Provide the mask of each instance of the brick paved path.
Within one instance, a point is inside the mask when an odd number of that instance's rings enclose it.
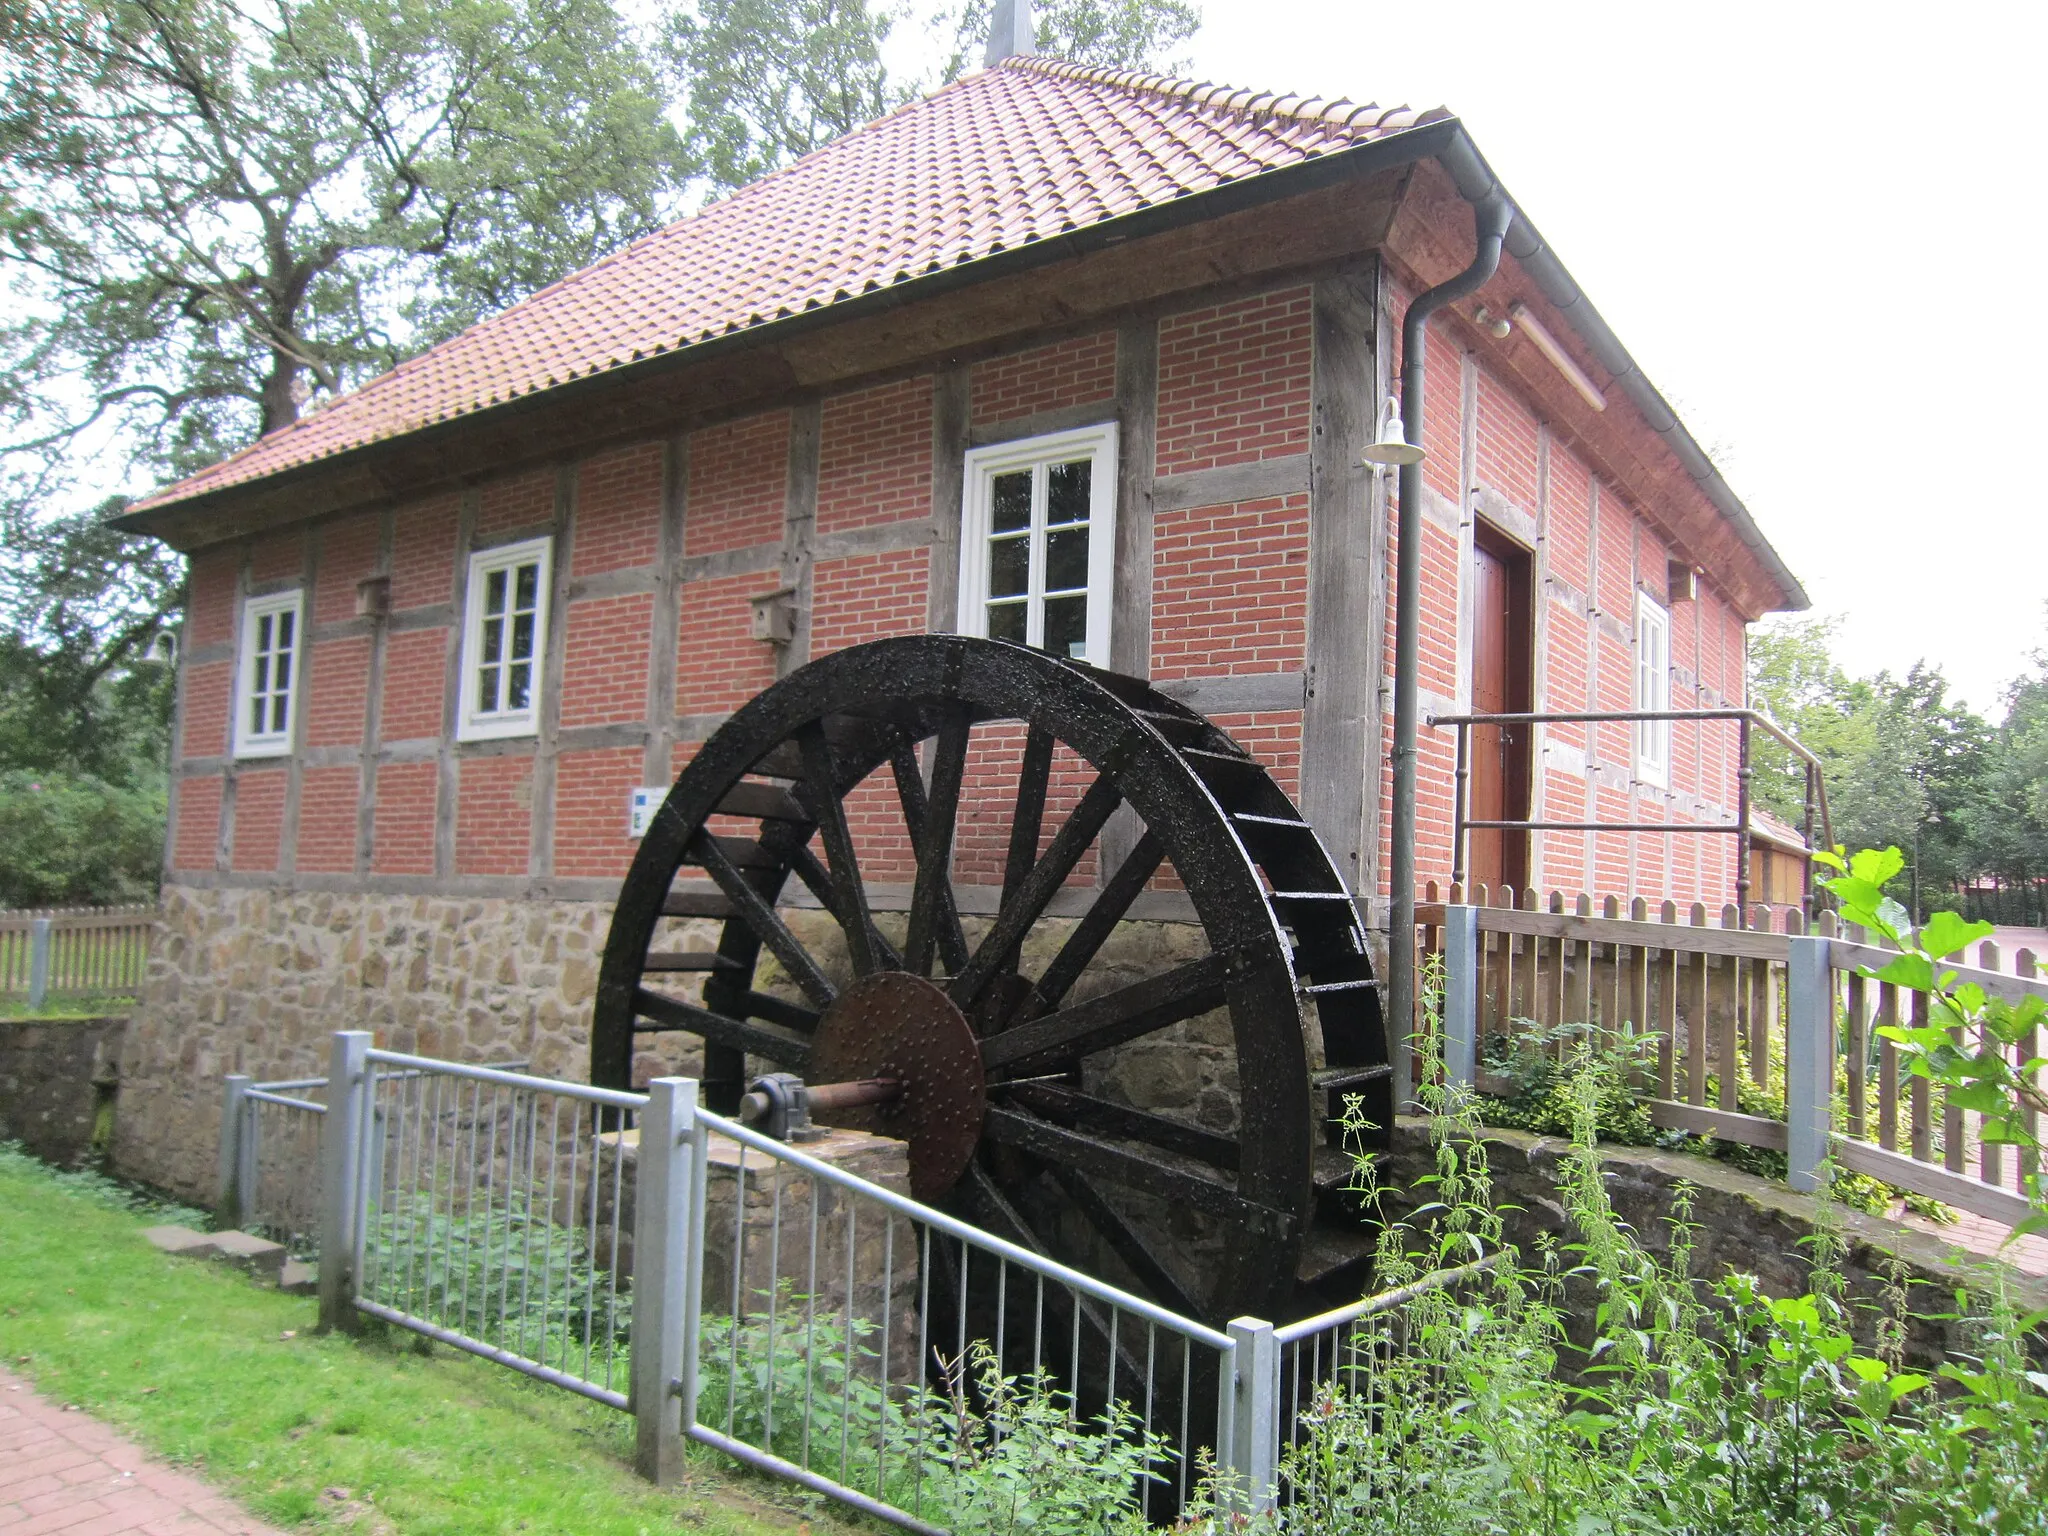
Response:
[[[23,1379],[0,1369],[0,1536],[115,1536],[135,1532],[145,1536],[279,1536],[275,1529],[254,1520],[196,1479],[154,1461],[114,1431],[82,1412],[70,1412],[38,1396]]]

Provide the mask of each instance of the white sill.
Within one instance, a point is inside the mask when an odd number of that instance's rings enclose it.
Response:
[[[237,741],[233,755],[238,759],[255,759],[288,756],[292,750],[289,735],[268,739],[259,739],[251,741]]]
[[[478,741],[537,735],[537,714],[530,710],[508,718],[488,716],[466,720],[458,724],[457,741]]]

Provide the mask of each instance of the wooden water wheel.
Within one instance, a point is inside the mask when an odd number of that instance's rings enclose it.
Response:
[[[627,1087],[636,1035],[680,1029],[703,1039],[706,1106],[731,1113],[750,1069],[866,1076],[941,1039],[971,1042],[925,1091],[910,1137],[917,1191],[995,1232],[1084,1267],[1106,1247],[1158,1302],[1203,1319],[1296,1315],[1358,1295],[1371,1245],[1341,1197],[1349,1160],[1334,1144],[1345,1095],[1360,1095],[1368,1121],[1391,1125],[1391,1074],[1379,1000],[1355,904],[1319,839],[1262,765],[1210,721],[1143,682],[1000,641],[917,635],[840,650],[795,672],[741,707],[695,754],[653,820],[623,886],[604,955],[595,1013],[592,1082]],[[1123,1053],[1207,1014],[1236,1099],[1224,1120],[1138,1107],[1107,1068]],[[1175,879],[1199,928],[1155,974],[1109,986],[1090,973],[1113,933]],[[988,784],[1003,784],[1007,856],[973,912],[950,874],[962,813],[986,821]],[[679,954],[659,938],[666,919],[723,919],[716,951]],[[881,847],[909,880],[886,916],[859,864]],[[790,912],[820,908],[833,944],[804,941]],[[1050,1210],[1077,1211],[1095,1255],[1074,1251],[1073,1225]],[[992,779],[987,762],[999,748],[1015,766]],[[880,785],[893,805],[885,823],[874,814]]]

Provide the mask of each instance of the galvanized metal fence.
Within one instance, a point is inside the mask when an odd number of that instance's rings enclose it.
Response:
[[[322,1325],[350,1330],[375,1317],[634,1415],[639,1470],[658,1482],[679,1477],[688,1439],[909,1530],[944,1533],[963,1489],[962,1463],[998,1449],[1017,1401],[1056,1405],[1072,1426],[1122,1447],[1145,1513],[1162,1520],[1183,1506],[1205,1455],[1234,1478],[1233,1499],[1254,1510],[1275,1499],[1281,1446],[1329,1344],[1333,1364],[1359,1321],[1401,1302],[1384,1297],[1283,1330],[1253,1318],[1215,1330],[914,1200],[899,1189],[698,1107],[694,1081],[664,1078],[633,1094],[373,1049],[367,1033],[340,1033],[325,1082],[231,1087],[244,1126],[279,1108],[319,1124],[319,1276]],[[264,1163],[280,1145],[247,1131],[223,1136],[224,1186],[264,1190]],[[1293,1361],[1294,1391],[1279,1390],[1282,1359]]]
[[[309,1253],[317,1238],[320,1157],[325,1109],[326,1078],[306,1078],[259,1082],[242,1073],[225,1077],[215,1214],[220,1225],[267,1237],[300,1254]]]
[[[97,996],[133,995],[144,977],[156,915],[154,907],[130,907],[0,911],[0,996],[23,996],[30,1008],[41,1008],[52,993]]]

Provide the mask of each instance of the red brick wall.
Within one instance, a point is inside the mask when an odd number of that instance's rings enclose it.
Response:
[[[787,411],[776,411],[696,432],[689,440],[688,486],[684,534],[685,555],[698,556],[780,540],[786,509],[790,421]]]
[[[434,871],[435,814],[438,768],[433,762],[383,764],[377,772],[373,827],[372,871],[378,874],[431,875]]]
[[[1308,496],[1304,495],[1159,513],[1155,520],[1152,675],[1160,680],[1234,673],[1261,673],[1301,667],[1305,661]]]
[[[380,700],[380,739],[387,742],[435,737],[441,732],[448,646],[452,643],[453,632],[445,628],[395,633],[387,637],[385,649],[385,672]]]
[[[1001,422],[1096,401],[1110,402],[1114,394],[1117,337],[1111,330],[976,364],[970,374],[971,419],[977,424]]]
[[[1160,326],[1156,472],[1165,475],[1307,451],[1309,425],[1310,295],[1304,287],[1198,309],[1168,318]]]
[[[381,518],[375,514],[358,516],[327,524],[322,530],[315,589],[307,609],[310,621],[315,624],[340,622],[355,618],[356,584],[376,572]]]
[[[567,611],[560,720],[562,727],[637,722],[646,717],[650,636],[653,607],[652,595],[635,594],[573,603]]]
[[[592,458],[579,465],[574,537],[571,560],[572,574],[580,576],[650,564],[658,554],[664,455],[660,442],[635,445]]]
[[[636,747],[564,753],[558,757],[553,865],[558,876],[622,877],[638,844],[627,835],[629,792],[641,782],[642,751]]]
[[[211,871],[215,869],[223,780],[217,776],[183,778],[178,787],[176,824],[172,839],[173,867],[182,871]]]
[[[822,411],[818,502],[816,530],[822,534],[930,516],[932,435],[932,381],[928,375],[825,400]]]
[[[305,554],[305,536],[302,530],[294,529],[258,539],[250,552],[250,580],[254,583],[297,577],[303,573]]]
[[[359,773],[354,765],[306,768],[302,775],[296,848],[296,866],[299,871],[346,873],[354,869]]]
[[[462,875],[524,875],[528,872],[532,808],[532,757],[518,756],[465,758],[459,765],[459,791],[456,824],[455,872]]]
[[[929,552],[919,548],[819,562],[814,569],[812,647],[813,656],[883,637],[926,631]]]
[[[195,554],[190,558],[185,643],[188,648],[231,640],[233,635],[235,589],[239,562],[238,552],[231,546],[221,546]]]
[[[283,760],[257,768],[244,770],[238,779],[234,811],[234,830],[231,867],[235,872],[269,872],[278,869],[288,772]]]
[[[372,646],[368,636],[355,636],[314,644],[304,676],[306,685],[302,698],[306,729],[305,740],[309,746],[358,745],[363,741]]]
[[[454,586],[455,552],[460,510],[460,496],[453,493],[411,501],[398,509],[395,518],[391,573],[392,580],[391,603],[395,611],[451,601]]]
[[[232,660],[193,666],[186,668],[181,734],[183,757],[219,756],[229,751],[229,716],[236,664]]]
[[[775,647],[749,637],[750,597],[773,589],[777,579],[772,572],[739,575],[689,583],[681,592],[677,677],[678,714],[711,714],[733,710],[776,679]]]
[[[477,536],[485,538],[551,523],[555,515],[556,475],[552,469],[540,469],[485,482],[480,491],[476,527]]]

